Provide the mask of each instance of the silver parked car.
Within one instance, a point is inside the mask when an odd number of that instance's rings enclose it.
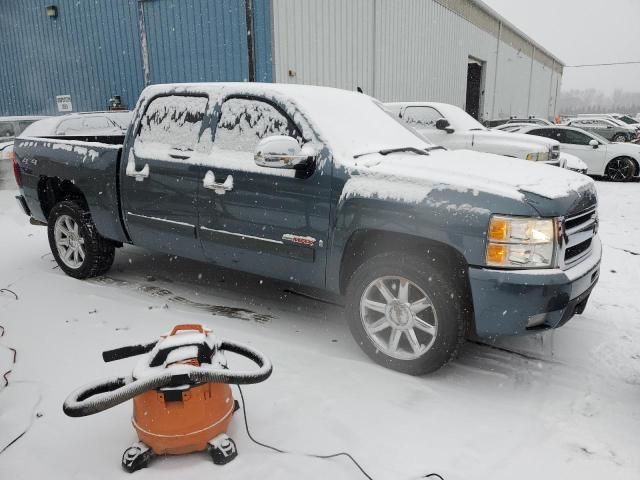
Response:
[[[566,125],[569,126],[579,128],[599,135],[613,142],[628,142],[635,138],[635,129],[633,128],[621,125],[607,118],[580,117],[569,120]]]

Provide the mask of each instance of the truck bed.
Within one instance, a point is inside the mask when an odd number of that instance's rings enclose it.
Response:
[[[119,176],[120,158],[124,136],[84,136],[86,137],[42,138],[20,138],[15,141],[15,155],[21,171],[23,195],[33,218],[45,223],[53,200],[46,198],[43,192],[52,190],[45,187],[49,181],[59,189],[71,190],[75,187],[83,193],[97,229],[103,237],[121,242],[128,241],[121,222],[119,191]]]

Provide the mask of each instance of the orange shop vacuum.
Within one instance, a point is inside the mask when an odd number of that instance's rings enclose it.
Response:
[[[226,340],[220,340],[209,330],[200,325],[177,325],[169,334],[161,336],[160,340],[149,344],[124,347],[102,353],[105,362],[146,354],[129,376],[109,379],[89,384],[72,393],[66,400],[63,407],[64,412],[71,417],[92,415],[133,399],[133,412],[132,423],[139,440],[124,452],[122,462],[124,469],[133,472],[147,466],[155,455],[176,455],[207,450],[216,465],[224,465],[237,456],[236,445],[226,432],[238,405],[232,395],[230,384],[254,384],[266,380],[272,372],[272,365],[264,355],[249,347]],[[227,367],[225,352],[231,352],[247,358],[259,367],[251,371],[234,371]]]

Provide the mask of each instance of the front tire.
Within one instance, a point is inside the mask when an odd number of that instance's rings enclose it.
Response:
[[[75,278],[83,279],[102,275],[108,271],[113,263],[115,255],[115,247],[112,242],[100,236],[96,229],[89,212],[74,201],[63,201],[56,204],[50,212],[48,220],[48,238],[52,253],[59,267],[68,275]]]
[[[608,179],[615,182],[625,182],[631,180],[635,172],[635,165],[632,159],[627,157],[619,157],[610,161],[606,168],[605,173]]]
[[[455,285],[437,270],[427,265],[426,259],[399,253],[390,253],[373,257],[357,269],[352,276],[347,287],[347,318],[352,335],[364,352],[377,363],[386,367],[406,374],[419,375],[430,373],[438,369],[455,357],[465,337],[466,325],[464,314],[464,301]]]
[[[614,142],[618,142],[623,143],[628,141],[627,136],[623,134],[618,134],[614,136],[612,140]]]

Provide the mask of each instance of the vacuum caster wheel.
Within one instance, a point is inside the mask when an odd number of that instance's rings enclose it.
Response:
[[[122,459],[122,466],[128,473],[132,473],[143,468],[147,467],[153,456],[153,452],[147,445],[142,442],[136,442],[124,452]]]
[[[208,451],[213,461],[217,465],[223,465],[228,463],[237,456],[237,449],[234,441],[226,434],[221,434],[208,442]]]

